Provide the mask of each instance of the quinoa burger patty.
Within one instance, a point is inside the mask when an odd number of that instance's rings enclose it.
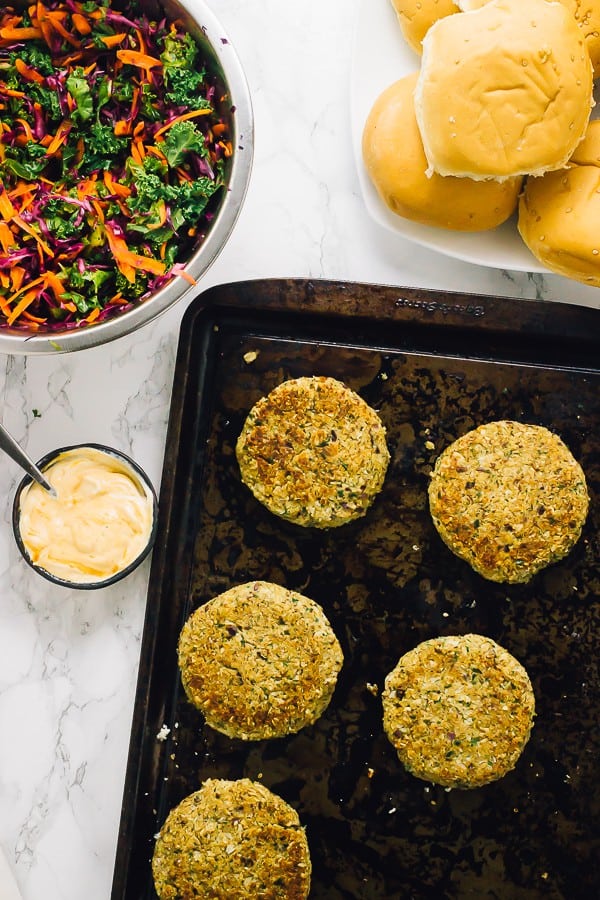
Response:
[[[305,832],[294,809],[264,786],[248,779],[231,780],[208,779],[199,790],[183,799],[168,815],[157,838],[152,859],[152,870],[156,891],[160,900],[211,898],[218,900],[246,900],[253,897],[275,900],[302,900],[308,896],[310,886],[311,862]]]
[[[541,569],[567,555],[579,537],[588,512],[589,499],[583,470],[561,439],[545,427],[502,420],[484,424],[460,437],[444,450],[435,463],[428,490],[431,516],[442,539],[455,554],[465,560],[483,577],[499,582],[523,583],[528,581]]]
[[[397,665],[387,676],[382,697],[384,729],[405,768],[416,777],[448,787],[475,788],[499,779],[514,767],[529,737],[533,722],[535,703],[531,682],[523,666],[507,651],[489,638],[474,634],[447,636],[424,641],[401,657]]]
[[[390,457],[385,438],[385,429],[378,415],[358,394],[336,379],[321,376],[295,378],[284,382],[256,403],[248,415],[236,445],[236,452],[242,479],[257,499],[274,514],[299,525],[326,528],[339,526],[364,515],[383,485]]]
[[[185,623],[179,638],[178,657],[183,686],[190,702],[200,709],[209,725],[228,736],[245,740],[258,740],[279,737],[296,732],[318,720],[330,702],[343,661],[342,649],[320,605],[305,596],[268,582],[255,581],[237,586],[217,596],[196,610]]]

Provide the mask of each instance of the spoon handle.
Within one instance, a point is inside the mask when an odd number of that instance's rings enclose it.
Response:
[[[0,449],[3,451],[38,483],[54,496],[56,496],[56,492],[46,479],[40,470],[20,446],[0,423]]]

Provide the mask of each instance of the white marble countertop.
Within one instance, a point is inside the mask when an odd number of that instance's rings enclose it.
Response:
[[[11,506],[20,471],[6,458],[0,469],[0,489],[4,499],[0,529],[0,843],[26,900],[106,900],[110,895],[149,571],[149,560],[135,574],[112,588],[86,593],[57,588],[35,575],[20,558],[11,533]],[[360,0],[308,0],[298,5],[274,0],[211,0],[210,4],[242,59],[253,99],[256,131],[254,168],[246,202],[230,240],[202,283],[203,289],[218,283],[265,276],[297,276],[388,283],[568,302],[600,307],[600,292],[556,276],[499,271],[460,262],[416,246],[373,223],[366,214],[357,182],[350,137],[349,83],[353,53],[353,28]],[[186,307],[184,302],[136,334],[95,349],[54,356],[5,356],[0,359],[2,421],[35,459],[57,446],[85,441],[102,441],[128,452],[143,465],[159,488],[179,324]]]

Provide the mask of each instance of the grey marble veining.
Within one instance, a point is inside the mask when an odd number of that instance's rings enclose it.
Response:
[[[24,564],[13,541],[10,522],[13,491],[22,473],[6,458],[0,469],[0,840],[26,900],[107,900],[110,892],[150,562],[112,588],[87,593],[66,590],[43,581]],[[244,65],[254,104],[256,135],[254,170],[246,202],[231,238],[201,286],[262,276],[308,276],[439,288],[600,306],[599,292],[556,276],[501,271],[464,263],[417,246],[373,223],[366,214],[357,184],[351,147],[348,87],[352,62],[353,24],[360,0],[308,0],[299,6],[274,0],[212,0],[211,6],[231,38]],[[57,357],[0,357],[0,408],[3,422],[34,459],[56,447],[89,440],[112,444],[139,460],[159,487],[179,324],[185,308],[181,305],[138,333],[102,347]]]

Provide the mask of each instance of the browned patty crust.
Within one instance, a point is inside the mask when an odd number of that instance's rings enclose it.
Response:
[[[384,729],[404,766],[416,777],[448,787],[475,788],[499,779],[514,767],[530,735],[535,709],[534,695],[528,674],[520,663],[507,651],[489,638],[474,634],[440,637],[423,642],[402,656],[397,665],[387,676],[382,697]]]
[[[455,554],[465,560],[481,575],[493,581],[518,583],[529,581],[539,570],[567,555],[580,536],[588,511],[589,499],[583,470],[561,439],[545,427],[501,420],[482,425],[459,438],[443,451],[435,464],[428,490],[431,516],[442,539]]]
[[[190,701],[201,710],[210,726],[229,736],[245,740],[256,740],[279,737],[296,732],[317,720],[330,702],[343,661],[341,647],[322,608],[308,597],[268,582],[257,581],[237,586],[219,595],[197,609],[186,621],[179,637],[178,656],[183,686]]]
[[[300,525],[324,528],[339,526],[364,515],[383,484],[390,457],[385,438],[385,429],[378,415],[358,394],[336,379],[321,376],[295,378],[284,382],[256,403],[248,415],[237,443],[236,452],[242,479],[257,499],[276,515]]]
[[[152,870],[156,891],[160,900],[205,900],[248,900],[255,897],[264,900],[302,900],[308,896],[310,886],[311,864],[306,835],[295,810],[261,784],[245,779],[234,781],[208,779],[198,791],[186,797],[168,815],[157,838],[152,859]]]

